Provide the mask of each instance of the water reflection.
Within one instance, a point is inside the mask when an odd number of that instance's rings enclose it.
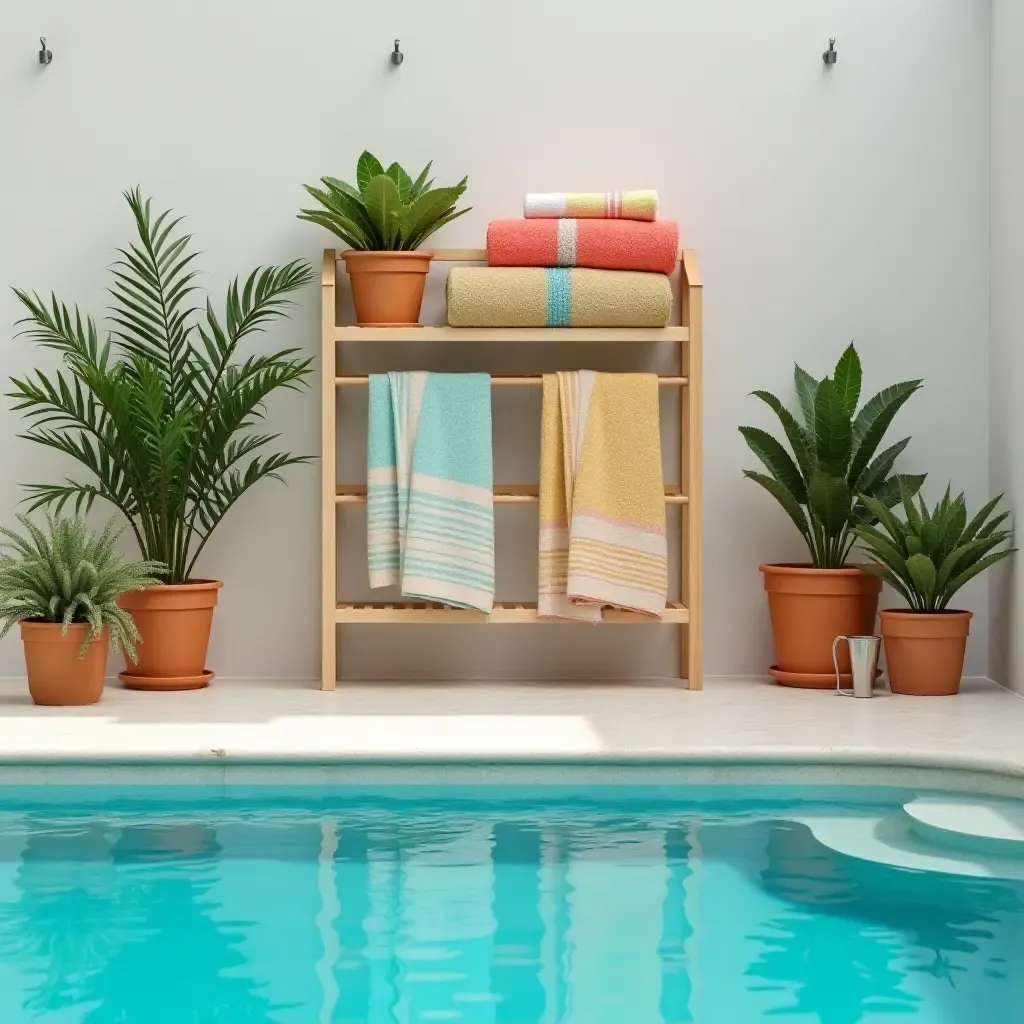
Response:
[[[137,817],[30,822],[15,856],[0,857],[0,1024],[44,1019],[73,1024],[420,1024],[439,1021],[479,1024],[730,1024],[765,1019],[803,1024],[866,1024],[875,1020],[952,1024],[1010,1020],[1024,993],[1012,965],[1024,948],[1024,913],[1017,887],[878,868],[847,860],[820,847],[805,827],[768,820],[704,820],[692,813],[626,813],[567,806],[546,809],[410,811],[352,807],[327,817],[294,811],[273,821],[256,811],[226,821],[139,821]]]

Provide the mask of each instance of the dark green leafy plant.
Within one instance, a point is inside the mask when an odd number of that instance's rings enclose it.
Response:
[[[456,186],[433,188],[433,179],[428,180],[431,164],[427,165],[415,180],[396,162],[386,169],[369,151],[364,151],[357,163],[357,188],[332,176],[321,178],[324,189],[306,185],[305,189],[318,201],[322,209],[302,209],[298,218],[326,227],[353,249],[379,251],[414,250],[441,227],[472,209],[456,209],[457,202],[466,189],[468,178],[463,178]]]
[[[862,566],[864,570],[882,578],[904,598],[913,611],[927,613],[943,612],[955,593],[972,578],[1013,553],[1013,549],[996,550],[1010,538],[1012,531],[999,529],[1010,513],[1004,511],[990,519],[1002,496],[992,499],[969,521],[963,492],[952,500],[949,487],[944,496],[931,510],[919,495],[916,507],[912,496],[905,488],[901,496],[905,522],[876,498],[867,496],[862,499],[879,521],[878,527],[861,524],[856,527],[857,536],[876,562]]]
[[[282,315],[292,303],[287,297],[311,280],[311,268],[304,262],[255,269],[242,285],[237,278],[228,287],[223,319],[216,314],[208,298],[203,308],[193,303],[196,253],[189,248],[190,236],[175,233],[180,220],[165,212],[153,219],[150,202],[137,190],[124,194],[134,216],[138,238],[113,266],[111,322],[114,331],[102,341],[95,321],[51,296],[49,304],[33,292],[15,291],[27,311],[25,336],[63,355],[64,369],[13,380],[12,400],[31,422],[25,438],[69,455],[95,479],[31,486],[31,507],[52,506],[58,511],[71,500],[78,511],[100,498],[113,504],[127,518],[145,558],[169,566],[167,583],[186,581],[208,539],[243,493],[265,477],[279,478],[284,467],[309,461],[309,457],[264,451],[279,435],[252,431],[265,414],[264,401],[276,390],[304,387],[313,362],[293,348],[239,358],[240,345]]]
[[[914,495],[921,487],[925,475],[891,474],[896,460],[910,442],[908,437],[875,454],[896,413],[921,384],[920,380],[902,382],[882,390],[858,410],[863,368],[852,343],[843,353],[832,376],[818,381],[796,365],[795,380],[803,424],[775,396],[765,391],[752,392],[777,414],[793,454],[775,437],[761,428],[745,426],[739,428],[749,447],[767,468],[768,474],[747,469],[743,473],[774,496],[798,528],[808,547],[815,568],[842,568],[856,540],[854,526],[877,522],[876,514],[861,496],[874,497],[881,506],[890,508],[900,500],[901,488]]]
[[[89,529],[82,519],[47,516],[48,531],[44,531],[25,516],[17,516],[26,534],[0,526],[0,639],[22,620],[61,623],[64,635],[72,623],[88,623],[89,629],[80,649],[80,656],[107,625],[114,652],[122,648],[134,662],[139,634],[132,617],[116,604],[118,596],[159,583],[167,567],[158,561],[128,561],[114,550],[122,530],[116,530],[112,519],[100,534]]]

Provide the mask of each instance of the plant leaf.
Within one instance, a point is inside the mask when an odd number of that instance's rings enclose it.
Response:
[[[813,456],[809,447],[806,433],[794,417],[778,398],[769,392],[759,390],[751,393],[774,410],[782,425],[795,455],[797,463],[804,478],[808,480],[813,468]]]
[[[851,420],[843,400],[830,379],[826,378],[819,383],[815,399],[814,415],[815,431],[815,449],[818,466],[827,474],[846,478],[851,450]]]
[[[780,442],[766,431],[759,428],[745,426],[739,428],[750,449],[762,462],[777,481],[790,492],[796,502],[801,505],[807,504],[807,493],[804,479],[790,456]]]
[[[402,204],[409,202],[413,186],[413,181],[406,171],[395,161],[386,170],[386,174],[393,180],[398,190]]]
[[[884,435],[896,414],[903,405],[921,387],[921,380],[901,383],[885,389],[873,397],[858,414],[853,424],[853,457],[850,468],[850,479],[856,481],[869,463]]]
[[[815,435],[815,403],[819,382],[808,374],[799,365],[795,365],[794,372],[795,385],[805,424],[806,431],[812,439]]]
[[[919,597],[923,599],[922,604],[926,607],[930,607],[934,593],[937,573],[935,565],[929,557],[923,553],[909,555],[906,561],[907,569],[914,586],[914,590]]]
[[[364,200],[368,211],[380,235],[385,251],[394,249],[401,227],[399,218],[403,210],[398,188],[391,178],[384,174],[380,174],[370,180],[364,191]]]
[[[833,384],[844,405],[851,420],[855,414],[860,395],[862,375],[861,362],[853,344],[850,344],[844,352],[836,366],[833,378]]]
[[[360,155],[357,164],[357,183],[360,193],[365,196],[366,188],[372,179],[385,173],[380,161],[367,150]]]
[[[759,472],[748,470],[743,470],[744,476],[758,483],[775,498],[790,517],[805,540],[809,538],[809,530],[806,516],[800,504],[794,499],[792,494],[774,478]]]

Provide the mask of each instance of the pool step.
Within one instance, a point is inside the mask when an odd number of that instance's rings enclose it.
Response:
[[[966,853],[977,853],[1007,858],[1024,858],[1024,804],[1007,800],[954,797],[922,797],[908,802],[903,808],[910,821],[910,826],[915,834],[928,843]]]
[[[902,808],[887,815],[809,816],[799,819],[823,845],[843,855],[862,860],[912,870],[966,877],[1024,881],[1024,856],[1007,856],[1002,853],[957,847],[946,841],[938,843],[918,832],[918,821]],[[942,820],[949,821],[949,814]]]

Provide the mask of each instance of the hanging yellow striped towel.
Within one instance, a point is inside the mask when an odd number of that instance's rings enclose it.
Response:
[[[657,377],[647,374],[600,374],[589,371],[572,371],[543,377],[538,614],[542,617],[600,621],[602,607],[609,606],[658,617],[664,613],[667,590],[667,559],[663,480],[661,462]]]

